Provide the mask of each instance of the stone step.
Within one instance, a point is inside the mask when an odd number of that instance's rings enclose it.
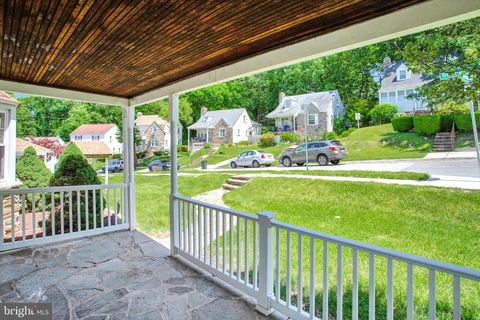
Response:
[[[231,185],[227,183],[225,183],[224,185],[223,183],[223,188],[227,190],[231,190],[229,191],[237,189],[241,186],[233,185]]]
[[[454,150],[454,148],[433,148],[433,151],[436,152],[449,152]]]
[[[245,185],[248,181],[249,180],[239,180],[231,178],[227,180],[227,184],[239,186],[241,186]]]
[[[439,132],[441,133],[436,133],[437,138],[438,137],[443,136],[450,137],[451,135],[451,133],[447,132]]]
[[[233,176],[230,178],[237,180],[243,180],[247,181],[251,180],[251,177],[247,176],[243,176],[239,175],[241,176]]]

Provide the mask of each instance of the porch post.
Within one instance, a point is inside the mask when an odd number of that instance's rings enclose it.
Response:
[[[260,232],[259,247],[259,295],[257,301],[256,310],[265,315],[268,315],[273,312],[271,305],[271,298],[273,295],[273,290],[274,286],[273,281],[274,267],[273,262],[274,240],[273,229],[270,223],[276,214],[272,212],[258,212]]]
[[[123,107],[123,149],[124,171],[124,182],[127,186],[125,192],[125,200],[126,211],[131,230],[136,230],[136,205],[135,194],[134,171],[134,121],[134,106]],[[106,171],[108,171],[108,167],[106,166]]]
[[[179,94],[169,94],[169,106],[170,128],[171,132],[170,137],[171,141],[170,145],[171,151],[171,184],[170,207],[170,249],[171,255],[176,255],[176,247],[178,247],[179,240],[177,231],[178,229],[178,208],[176,204],[177,202],[175,198],[178,194],[178,176],[177,153],[177,147],[178,141],[177,137],[178,131],[177,129],[179,116]]]
[[[209,143],[209,130],[207,127],[206,132],[206,143]]]
[[[191,129],[187,128],[187,134],[188,132],[187,137],[187,150],[190,151],[190,130]]]

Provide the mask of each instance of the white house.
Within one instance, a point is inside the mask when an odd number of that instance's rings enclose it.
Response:
[[[7,188],[17,185],[15,176],[16,152],[16,109],[19,103],[19,102],[6,93],[1,91],[0,92],[0,189]]]
[[[343,116],[344,112],[342,100],[337,90],[318,92],[292,96],[286,96],[282,91],[279,96],[279,106],[265,117],[275,119],[275,132],[286,132],[291,131],[296,133],[302,137],[305,133],[305,123],[308,136],[319,137],[325,132],[329,132],[333,131],[334,123],[334,118]],[[305,118],[305,109],[307,113]]]
[[[136,146],[137,151],[143,151],[152,152],[162,150],[169,150],[170,132],[170,123],[157,115],[144,115],[140,112],[139,112],[135,121],[135,125],[139,132],[141,142],[140,146]],[[179,144],[182,144],[182,127],[180,123],[178,123],[178,131],[177,135]]]
[[[72,132],[70,135],[70,141],[100,141],[105,142],[110,149],[113,154],[122,153],[123,148],[123,144],[119,142],[117,137],[119,130],[116,124],[83,124]]]
[[[384,60],[384,71],[379,92],[379,103],[390,103],[396,105],[400,113],[409,113],[426,110],[426,101],[421,99],[415,99],[412,95],[416,93],[418,88],[432,81],[432,79],[422,74],[417,74],[410,71],[407,65],[404,61],[400,61],[392,62],[388,56]]]
[[[236,143],[249,140],[249,136],[256,135],[261,131],[261,126],[258,122],[253,122],[249,116],[245,108],[210,111],[205,107],[201,107],[201,116],[199,120],[187,128],[188,130],[189,143],[190,141],[190,131],[195,130],[195,136],[191,141],[193,149],[206,143],[212,144],[214,145]]]

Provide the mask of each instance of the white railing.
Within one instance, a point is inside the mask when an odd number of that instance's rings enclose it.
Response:
[[[176,229],[178,233],[175,238],[176,253],[244,292],[257,299],[257,309],[265,313],[274,309],[295,319],[341,319],[345,318],[358,319],[435,319],[440,318],[469,319],[480,310],[480,271],[404,253],[306,229],[274,220],[274,214],[266,212],[252,215],[179,196],[173,196]]]
[[[77,238],[129,228],[128,216],[126,212],[127,184],[114,184],[112,185],[89,185],[0,190],[0,251],[41,244],[62,240]]]

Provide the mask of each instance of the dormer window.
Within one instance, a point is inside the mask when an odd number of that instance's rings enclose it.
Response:
[[[292,105],[292,101],[290,99],[286,99],[284,103],[284,105],[283,109],[285,110],[290,109]]]
[[[406,68],[402,68],[397,70],[397,77],[398,81],[400,81],[407,80],[408,78],[408,70]]]

